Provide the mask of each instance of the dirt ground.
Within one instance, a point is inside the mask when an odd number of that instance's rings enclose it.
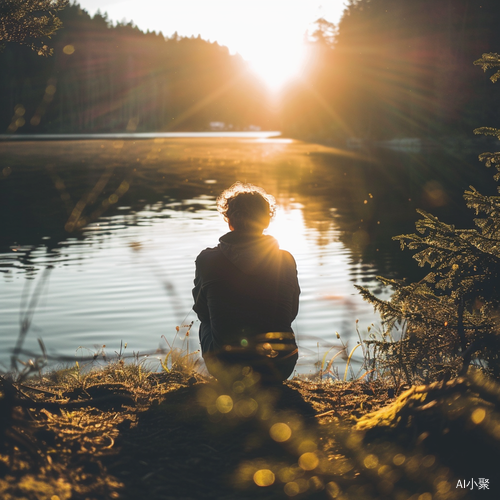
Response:
[[[228,386],[198,375],[178,372],[144,373],[140,369],[115,366],[83,377],[59,373],[13,385],[3,378],[0,424],[3,434],[0,456],[0,498],[7,500],[131,499],[211,499],[215,500],[301,498],[448,500],[476,497],[455,487],[453,472],[437,455],[420,447],[410,454],[400,435],[394,434],[372,443],[365,438],[371,431],[356,430],[360,417],[381,421],[391,414],[396,429],[408,404],[419,405],[426,398],[414,393],[395,399],[393,389],[379,382],[355,382],[292,380],[279,387],[259,385],[250,374]],[[443,424],[434,412],[414,439],[423,439]],[[457,398],[457,384],[435,389]],[[410,437],[406,427],[398,431]]]
[[[13,415],[3,414],[5,442],[0,459],[0,493],[3,499],[29,499],[156,498],[160,499],[179,498],[255,498],[276,498],[276,484],[297,490],[295,475],[315,477],[311,468],[320,455],[322,423],[360,415],[383,404],[388,399],[387,390],[374,384],[313,382],[293,379],[281,387],[261,387],[247,378],[229,388],[195,374],[188,375],[179,372],[142,374],[142,378],[110,369],[78,381],[61,375],[30,380],[19,385]],[[257,485],[253,477],[258,470],[278,470],[284,470],[281,480],[276,473],[271,487]],[[313,462],[304,469],[298,467],[298,459],[306,453]],[[323,491],[325,482],[317,477],[316,490]],[[303,495],[304,485],[299,481],[297,494]],[[262,485],[270,482],[263,474]]]

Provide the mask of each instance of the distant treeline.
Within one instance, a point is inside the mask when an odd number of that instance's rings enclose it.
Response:
[[[207,130],[211,121],[223,122],[238,130],[253,125],[266,129],[279,128],[289,135],[338,142],[348,137],[383,139],[398,137],[417,137],[470,136],[472,129],[481,126],[499,126],[500,95],[473,62],[485,52],[500,52],[500,1],[493,0],[350,0],[338,26],[319,19],[308,45],[308,59],[302,75],[284,90],[279,108],[274,106],[263,83],[253,76],[243,58],[229,54],[226,48],[199,38],[165,37],[161,34],[142,32],[131,24],[114,26],[101,14],[91,17],[77,5],[71,5],[59,14],[64,26],[48,43],[55,49],[53,57],[41,57],[22,46],[10,45],[0,55],[0,133],[42,133]]]
[[[42,57],[22,46],[10,44],[0,56],[0,133],[57,133],[198,130],[206,130],[212,121],[220,121],[239,129],[252,125],[273,128],[264,87],[247,69],[245,61],[239,56],[230,55],[227,48],[198,38],[185,38],[174,35],[169,38],[157,33],[144,33],[131,24],[114,26],[101,13],[92,17],[77,5],[71,5],[59,14],[64,25],[48,43],[55,49],[53,57]]]
[[[377,139],[409,136],[418,137],[433,137],[470,135],[473,129],[482,125],[499,126],[500,94],[480,69],[472,64],[485,52],[500,52],[500,1],[493,0],[350,0],[337,27],[323,21],[318,23],[309,59],[309,65],[302,80],[289,88],[284,107],[283,121],[289,134],[304,137],[321,137],[332,140],[345,137],[356,137]]]

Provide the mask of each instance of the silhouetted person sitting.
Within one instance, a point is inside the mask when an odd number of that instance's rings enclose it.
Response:
[[[263,234],[275,212],[275,200],[262,189],[250,184],[236,183],[220,195],[217,201],[218,209],[228,223],[231,231],[221,237],[218,247],[204,249],[197,258],[193,293],[195,310],[201,323],[199,332],[202,354],[209,372],[220,380],[230,373],[238,372],[243,374],[254,371],[262,381],[273,382],[283,381],[291,375],[298,357],[298,351],[291,324],[297,314],[300,291],[295,261],[291,254],[280,249],[276,238]]]

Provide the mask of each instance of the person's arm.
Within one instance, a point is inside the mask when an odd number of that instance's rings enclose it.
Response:
[[[294,271],[295,275],[294,284],[294,289],[292,303],[292,320],[295,319],[298,313],[299,307],[299,297],[301,290],[298,282],[297,269],[294,260]]]
[[[197,314],[199,319],[202,323],[210,321],[210,317],[206,297],[202,288],[202,281],[201,274],[199,268],[199,263],[198,258],[195,263],[196,268],[195,270],[194,287],[192,291],[194,302],[193,309]]]
[[[301,291],[298,280],[298,275],[296,263],[294,258],[288,251],[285,254],[287,274],[288,276],[287,281],[291,286],[293,290],[292,293],[291,307],[292,321],[296,318],[299,308],[299,296]]]

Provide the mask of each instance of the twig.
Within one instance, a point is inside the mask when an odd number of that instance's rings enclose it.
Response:
[[[338,413],[338,411],[337,409],[333,409],[326,412],[316,415],[315,414],[315,418],[319,418],[333,413]]]

